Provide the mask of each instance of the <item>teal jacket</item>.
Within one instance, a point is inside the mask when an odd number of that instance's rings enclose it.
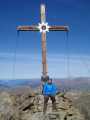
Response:
[[[57,92],[57,90],[56,85],[52,83],[52,84],[45,83],[43,87],[43,95],[48,95],[55,96]]]

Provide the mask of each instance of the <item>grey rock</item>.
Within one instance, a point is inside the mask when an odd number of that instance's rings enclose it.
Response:
[[[13,94],[5,92],[0,93],[0,120],[84,120],[82,113],[81,115],[78,109],[74,107],[73,106],[71,101],[66,98],[62,98],[59,94],[56,96],[56,102],[57,100],[56,109],[57,107],[56,111],[52,111],[52,102],[50,101],[48,102],[48,106],[46,114],[44,115],[42,111],[43,109],[43,96],[39,94],[33,96],[30,92],[31,91],[27,91],[27,92],[20,94],[21,95]]]

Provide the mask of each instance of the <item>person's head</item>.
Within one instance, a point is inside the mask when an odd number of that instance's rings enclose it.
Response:
[[[52,84],[52,79],[50,79],[46,82],[48,82],[48,84]]]

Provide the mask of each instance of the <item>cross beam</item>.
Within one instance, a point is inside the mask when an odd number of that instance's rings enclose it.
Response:
[[[39,31],[41,30],[37,27],[39,26],[18,26],[17,29],[19,31]],[[49,26],[48,30],[51,31],[68,31],[68,26]],[[43,25],[43,27],[44,27],[44,26]]]
[[[45,5],[43,4],[41,4],[40,9],[41,21],[38,25],[26,26],[17,26],[16,30],[17,28],[17,31],[40,31],[41,32],[41,36],[42,48],[42,79],[43,81],[47,81],[48,78],[49,80],[49,76],[46,74],[48,73],[47,68],[46,51],[46,32],[51,31],[69,31],[69,27],[67,26],[55,26],[57,25],[53,26],[49,26],[47,22],[46,21],[45,9]]]

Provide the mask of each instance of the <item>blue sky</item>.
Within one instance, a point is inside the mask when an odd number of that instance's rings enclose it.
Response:
[[[43,2],[46,4],[46,10],[47,22],[51,25],[69,25],[70,29],[68,41],[68,51],[67,50],[67,46],[66,33],[62,32],[51,32],[47,33],[47,55],[48,67],[49,75],[54,78],[57,77],[78,76],[90,76],[90,27],[90,12],[89,14],[90,8],[90,1],[88,0],[67,0],[69,1],[63,0],[0,0],[0,79],[5,79],[26,78],[40,78],[42,70],[41,65],[41,36],[39,32],[30,32],[20,33],[20,37],[17,37],[16,26],[21,25],[29,25],[38,24],[40,21],[40,3]],[[69,59],[69,69],[67,64],[68,63],[67,58],[67,54],[68,52]],[[15,53],[16,51],[16,55],[15,57]]]

